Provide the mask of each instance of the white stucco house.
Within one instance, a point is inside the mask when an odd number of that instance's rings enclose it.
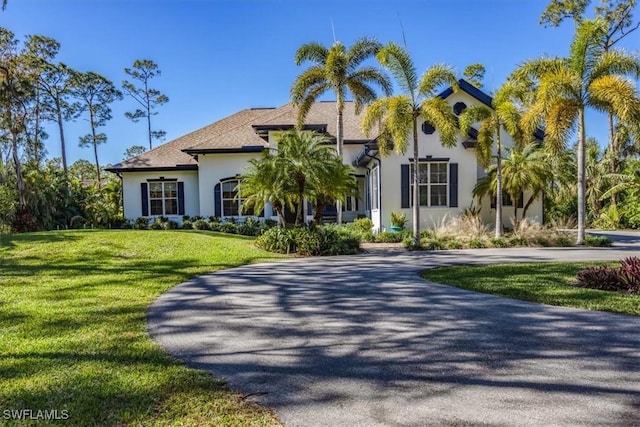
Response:
[[[292,128],[296,120],[296,108],[290,104],[275,108],[246,109],[107,169],[122,178],[124,213],[126,218],[165,216],[180,223],[183,215],[196,216],[240,217],[242,201],[236,197],[237,177],[254,157],[259,156],[261,151],[275,145],[277,132]],[[458,144],[452,148],[442,148],[437,131],[422,121],[419,125],[419,147],[422,175],[420,187],[421,227],[427,228],[439,224],[443,218],[458,215],[466,208],[481,206],[480,216],[488,225],[493,223],[496,213],[488,197],[480,203],[473,199],[472,191],[477,181],[486,174],[475,155],[475,131],[459,136]],[[411,221],[410,149],[406,155],[379,156],[375,139],[366,138],[360,128],[361,117],[356,115],[353,103],[347,102],[344,113],[344,162],[353,164],[361,195],[347,200],[343,207],[343,220],[348,221],[364,216],[371,218],[377,231],[389,228],[391,212],[404,212]],[[457,115],[468,106],[479,103],[491,106],[491,97],[465,81],[460,79],[458,92],[448,88],[439,95],[449,103]],[[306,121],[306,128],[334,136],[336,132],[336,102],[318,102],[312,108]],[[542,223],[542,200],[535,200],[526,216]],[[509,227],[513,211],[509,208],[511,201],[507,198],[504,205],[504,225]],[[278,219],[268,205],[261,216]],[[305,215],[310,220],[313,215],[310,204],[305,205]],[[503,142],[506,148],[514,142],[504,133]],[[530,195],[524,194],[525,201]]]

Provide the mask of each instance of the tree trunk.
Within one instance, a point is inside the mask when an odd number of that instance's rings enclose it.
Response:
[[[341,160],[343,160],[343,107],[340,101],[338,99],[337,106],[338,109],[337,114],[337,124],[336,147],[337,153]],[[342,201],[338,200],[336,203],[336,222],[341,225],[342,222]]]
[[[98,188],[101,188],[101,179],[99,161],[98,162],[97,139],[92,109],[90,105],[89,109],[90,113],[90,122],[92,133],[92,139],[94,151],[95,163],[96,163],[97,181]]]
[[[56,105],[57,120],[60,138],[61,150],[61,155],[64,173],[67,175],[68,171],[67,159],[63,125],[63,121],[60,103],[59,97],[56,97],[55,101]]]
[[[525,218],[527,214],[529,208],[538,196],[538,193],[534,193],[536,194],[532,194],[526,204],[524,205],[522,217]]]
[[[503,235],[503,215],[502,207],[503,203],[502,192],[502,169],[501,143],[500,128],[498,127],[496,135],[497,149],[497,159],[496,182],[496,211],[495,238],[501,238]]]
[[[314,220],[317,225],[321,225],[322,223],[322,212],[325,204],[319,201],[315,204],[315,207]]]
[[[149,95],[148,83],[146,79],[145,79],[144,83],[145,87],[146,107],[148,129],[149,149],[150,151],[152,148],[152,143],[151,122],[150,111],[151,109]]]
[[[411,178],[413,183],[413,230],[414,244],[419,247],[420,243],[420,211],[419,188],[419,151],[417,127],[417,117],[413,117],[413,152],[414,162],[413,174]]]
[[[16,179],[19,201],[20,213],[25,212],[27,208],[26,193],[26,187],[24,182],[18,150],[18,134],[15,130],[11,131],[12,153],[16,174]]]
[[[585,198],[586,192],[585,167],[585,128],[584,109],[581,109],[578,113],[578,142],[577,165],[578,169],[577,173],[578,197],[578,224],[576,245],[584,245],[585,241],[585,214],[586,202]]]
[[[618,148],[616,142],[614,130],[614,116],[610,111],[608,114],[608,127],[609,145],[609,149],[611,157],[611,174],[618,174]],[[615,206],[617,205],[617,194],[613,193],[611,196],[611,204]]]
[[[298,191],[298,203],[295,222],[296,227],[302,226],[303,222],[304,198],[304,190],[305,182],[303,178],[297,179]]]

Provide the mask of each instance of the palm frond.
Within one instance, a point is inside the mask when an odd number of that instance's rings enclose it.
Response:
[[[442,145],[448,147],[452,147],[456,145],[458,141],[459,131],[457,118],[446,100],[439,97],[434,97],[424,101],[420,107],[420,113],[423,118],[435,127],[439,134]]]
[[[600,42],[601,38],[605,35],[606,31],[604,21],[597,19],[595,20],[584,20],[579,24],[575,34],[570,48],[569,63],[570,68],[578,75],[582,78],[586,77],[603,52]]]
[[[483,121],[491,117],[492,113],[491,109],[487,106],[478,104],[479,105],[473,105],[467,108],[460,114],[459,119],[459,126],[462,133],[466,135],[471,129],[475,123]]]
[[[428,98],[437,95],[436,91],[445,87],[452,87],[455,92],[458,88],[458,83],[454,69],[450,66],[445,64],[435,64],[427,69],[421,78],[418,87],[418,93],[422,96]]]
[[[494,142],[496,134],[499,130],[494,116],[491,116],[482,121],[478,130],[476,154],[482,165],[486,168],[490,163],[493,152]]]
[[[397,44],[390,42],[379,50],[376,56],[381,65],[388,69],[394,77],[402,90],[413,99],[416,95],[418,84],[418,78],[415,66],[408,52]]]
[[[316,87],[325,83],[325,77],[324,68],[317,66],[313,66],[305,71],[297,77],[292,86],[290,92],[291,98],[293,103],[296,104],[302,101],[308,94],[312,90]]]
[[[304,126],[304,122],[311,108],[316,101],[319,97],[330,89],[330,86],[325,82],[324,82],[309,89],[306,95],[301,101],[297,103],[298,111],[296,127],[301,130]]]
[[[561,150],[565,148],[573,133],[578,115],[582,107],[578,103],[567,100],[562,100],[552,105],[548,110],[545,119],[545,141],[550,145],[556,148],[556,150]]]
[[[634,83],[628,79],[617,75],[605,75],[591,82],[589,86],[589,104],[599,109],[613,113],[624,122],[635,122],[640,120],[640,101],[637,90]]]
[[[630,77],[636,79],[640,78],[640,59],[637,54],[631,54],[618,50],[610,50],[602,54],[597,62],[594,64],[590,74],[590,81],[593,81],[601,77],[612,74],[629,76]]]
[[[386,96],[390,96],[392,94],[393,90],[392,84],[388,76],[383,72],[377,68],[373,67],[364,67],[355,71],[348,76],[348,82],[351,80],[357,80],[362,83],[367,82],[367,84],[373,83],[381,88],[383,92]]]
[[[319,43],[313,42],[302,45],[296,52],[294,56],[294,60],[295,64],[299,66],[306,61],[309,61],[318,65],[322,66],[326,63],[326,59],[328,54],[328,49]]]
[[[365,37],[357,40],[350,46],[346,53],[349,73],[353,73],[357,71],[358,67],[361,63],[375,55],[381,49],[381,45],[375,38]]]

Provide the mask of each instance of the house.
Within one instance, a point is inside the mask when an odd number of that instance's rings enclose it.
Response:
[[[296,121],[296,108],[290,103],[277,108],[246,109],[107,169],[122,178],[124,214],[126,218],[165,216],[180,222],[183,215],[195,216],[242,217],[242,200],[236,196],[237,177],[252,158],[259,156],[261,151],[276,146],[277,132],[293,128]],[[344,114],[344,161],[354,166],[359,188],[359,197],[349,198],[343,206],[343,221],[349,221],[364,216],[372,218],[376,230],[389,229],[391,212],[405,212],[410,222],[412,204],[410,176],[411,149],[404,155],[379,156],[375,139],[365,137],[360,128],[361,116],[356,115],[353,102],[346,102]],[[431,227],[438,224],[446,217],[458,215],[467,208],[480,205],[473,198],[472,189],[485,172],[475,155],[475,132],[459,136],[459,143],[453,148],[442,147],[436,130],[426,122],[419,122],[420,170],[424,177],[420,183],[421,227]],[[491,97],[465,81],[460,79],[458,92],[448,88],[439,95],[449,103],[457,115],[468,106],[479,103],[491,106]],[[310,109],[305,128],[336,137],[336,102],[318,102]],[[495,212],[488,197],[481,204],[480,216],[488,225],[494,222]],[[542,200],[535,200],[526,216],[538,222],[542,222]],[[511,200],[505,197],[504,226],[511,226],[510,218],[513,214]],[[260,215],[269,218],[278,219],[268,205]],[[502,142],[506,148],[513,144],[512,139],[504,133]],[[305,204],[306,219],[312,219],[311,205]]]

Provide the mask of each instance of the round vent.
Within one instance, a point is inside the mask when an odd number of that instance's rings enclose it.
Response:
[[[422,125],[422,130],[424,134],[430,135],[434,133],[435,132],[435,128],[429,123],[425,121]]]
[[[454,104],[453,109],[455,115],[458,116],[467,108],[467,105],[463,102],[458,102]]]

